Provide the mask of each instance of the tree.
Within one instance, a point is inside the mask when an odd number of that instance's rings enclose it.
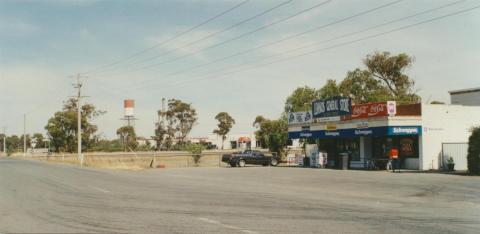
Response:
[[[269,120],[260,115],[256,117],[253,123],[253,128],[254,126],[257,130],[255,132],[256,140],[260,142],[260,147],[265,148],[267,147],[264,129],[261,128],[262,124],[267,121]]]
[[[156,135],[152,137],[156,142],[156,148],[157,150],[161,150],[166,136],[167,134],[167,126],[166,128],[165,123],[162,118],[158,123],[156,123],[155,134]],[[160,115],[160,110],[159,113]]]
[[[213,131],[213,133],[218,135],[222,137],[222,146],[221,148],[223,151],[224,147],[224,140],[226,139],[226,135],[228,134],[235,123],[235,120],[226,112],[219,112],[215,117],[215,119],[219,122],[217,125],[218,128]]]
[[[20,139],[17,135],[13,135],[11,136],[7,136],[6,141],[7,154],[9,154],[9,155],[14,152],[19,152],[21,148],[20,148],[21,146],[23,150],[23,141],[20,141]]]
[[[197,120],[197,115],[196,111],[191,104],[182,102],[181,100],[173,99],[168,99],[168,109],[165,111],[157,111],[160,119],[156,125],[154,138],[157,143],[157,149],[160,149],[164,147],[169,150],[173,147],[174,140],[178,139],[180,144],[183,144],[186,137],[192,129],[195,124]]]
[[[467,159],[467,163],[468,171],[473,174],[480,174],[480,127],[479,127],[472,129],[472,133],[470,137],[469,138],[468,150]]]
[[[283,155],[288,139],[288,126],[287,121],[283,118],[276,120],[271,120],[267,119],[262,116],[257,116],[254,122],[254,126],[256,126],[257,130],[255,133],[257,140],[264,142],[262,146],[266,146],[270,151],[278,153],[279,155]]]
[[[348,72],[345,78],[337,85],[336,80],[328,80],[322,88],[318,90],[318,94],[321,99],[325,99],[337,97],[350,97],[354,103],[381,102],[392,100],[402,102],[416,102],[420,101],[420,97],[413,91],[414,81],[407,76],[405,72],[411,65],[414,60],[405,54],[400,54],[392,57],[389,52],[377,53],[369,55],[364,59],[364,63],[367,69],[363,70],[358,68]]]
[[[27,134],[26,137],[26,147],[27,149],[31,147],[31,144],[32,140],[29,134]],[[20,138],[19,148],[22,149],[23,152],[24,142],[24,135],[21,135]]]
[[[184,142],[185,139],[193,127],[197,120],[197,115],[196,111],[191,104],[185,103],[180,100],[174,99],[170,99],[168,102],[168,109],[166,113],[166,117],[168,125],[167,132],[170,138],[174,138],[176,133],[180,142]]]
[[[340,84],[338,88],[342,96],[351,98],[353,103],[365,103],[372,102],[387,101],[391,99],[391,96],[386,88],[382,86],[381,82],[373,78],[368,71],[359,69],[358,68],[353,71],[349,71],[344,79]]]
[[[312,88],[308,86],[303,86],[305,87],[299,87],[294,90],[290,96],[288,96],[285,102],[285,107],[284,109],[285,113],[294,112],[307,111],[311,109],[311,105],[313,101],[318,99],[320,98],[319,91],[314,88]]]
[[[136,140],[136,134],[134,128],[131,126],[123,126],[118,129],[116,133],[121,141],[123,142],[123,145],[126,152],[128,150],[126,149],[132,150],[132,151],[136,149],[138,145],[138,143]]]
[[[421,98],[413,91],[414,81],[408,77],[405,73],[406,70],[411,67],[414,59],[403,53],[396,55],[392,55],[388,52],[376,52],[369,55],[364,59],[364,63],[371,76],[380,81],[389,91],[394,101],[414,102],[418,102]]]
[[[338,87],[335,80],[329,79],[325,85],[318,91],[319,93],[319,97],[322,99],[326,99],[338,97],[341,95]]]
[[[4,152],[4,139],[5,141],[6,143],[6,138],[7,138],[6,134],[2,133],[0,133],[0,154]]]
[[[77,130],[77,100],[72,98],[67,100],[64,104],[62,110],[55,113],[54,116],[49,119],[47,124],[45,127],[47,133],[51,140],[51,144],[56,152],[64,151],[65,152],[74,152],[77,147],[77,136],[76,138]],[[91,123],[97,117],[105,113],[106,112],[98,110],[91,104],[84,104],[81,108],[81,114],[82,148],[87,151],[93,147],[98,138],[95,134],[97,130],[97,126]]]
[[[44,139],[43,134],[39,133],[37,133],[33,134],[33,138],[32,136],[34,143],[35,141],[35,148],[44,148]]]

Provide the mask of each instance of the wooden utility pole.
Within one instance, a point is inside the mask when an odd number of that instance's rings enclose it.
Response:
[[[77,148],[78,158],[80,161],[80,166],[83,166],[83,160],[84,160],[82,152],[82,143],[81,114],[81,106],[82,108],[81,100],[82,96],[81,93],[81,89],[83,85],[81,81],[81,77],[82,78],[80,74],[77,74],[76,79],[76,83],[73,85],[76,90],[77,88],[77,94],[76,98],[77,104]]]

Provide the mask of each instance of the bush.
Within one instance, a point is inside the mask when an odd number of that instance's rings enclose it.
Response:
[[[201,161],[200,160],[202,152],[205,148],[206,147],[201,144],[192,143],[188,142],[188,143],[183,144],[181,149],[188,152],[192,153],[192,156],[196,165],[197,164]]]
[[[475,174],[480,174],[480,127],[478,127],[473,129],[471,136],[469,137],[468,156],[467,154],[468,169],[470,173]]]

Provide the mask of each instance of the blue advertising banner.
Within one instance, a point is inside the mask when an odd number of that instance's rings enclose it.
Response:
[[[330,131],[325,130],[313,131],[307,131],[303,130],[300,132],[289,132],[288,135],[289,139],[312,138],[320,138],[318,139],[327,138],[343,138],[365,136],[391,136],[414,135],[422,135],[422,130],[420,126],[391,126],[387,127],[376,127],[360,129],[341,129]]]
[[[340,116],[347,115],[351,114],[352,106],[351,99],[349,98],[337,98],[333,99],[319,100],[313,102],[312,105],[312,113],[314,118],[320,118],[336,116]]]
[[[421,135],[422,129],[420,126],[393,126],[388,128],[388,135]]]

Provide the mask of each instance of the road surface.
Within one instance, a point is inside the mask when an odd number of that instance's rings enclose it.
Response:
[[[417,173],[405,173],[395,174],[383,172],[345,171],[318,169],[258,167],[238,168],[206,168],[156,169],[144,171],[115,171],[87,168],[49,163],[0,158],[0,233],[19,232],[77,232],[105,233],[110,232],[139,233],[437,233],[477,233],[480,228],[480,177]]]

